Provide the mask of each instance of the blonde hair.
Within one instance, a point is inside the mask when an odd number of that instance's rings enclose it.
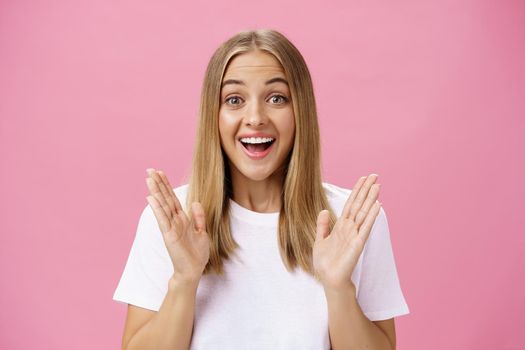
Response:
[[[232,185],[226,156],[221,148],[218,121],[221,85],[227,65],[233,57],[258,49],[270,53],[281,63],[288,81],[292,98],[296,129],[293,147],[287,159],[282,195],[282,206],[280,210],[278,229],[279,250],[284,264],[289,271],[293,271],[298,266],[315,277],[312,264],[312,249],[315,238],[317,216],[322,209],[330,210],[330,230],[335,222],[335,215],[329,204],[322,185],[320,158],[320,141],[316,107],[311,77],[305,61],[296,47],[282,33],[269,29],[241,31],[223,43],[212,55],[205,74],[201,97],[194,155],[186,205],[189,209],[192,202],[197,201],[202,204],[206,218],[206,228],[211,240],[210,257],[203,274],[213,269],[218,275],[223,275],[223,259],[229,259],[238,247],[230,232],[229,217],[229,199],[232,194]]]

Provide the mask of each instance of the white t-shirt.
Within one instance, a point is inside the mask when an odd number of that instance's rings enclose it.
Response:
[[[330,349],[327,304],[322,285],[300,268],[290,274],[283,265],[279,252],[277,237],[278,213],[259,213],[249,210],[231,200],[231,233],[241,248],[238,252],[240,261],[234,257],[225,263],[225,277],[212,274],[202,276],[197,289],[194,326],[190,349]],[[141,215],[135,238],[122,276],[113,296],[114,300],[152,310],[158,311],[167,292],[168,281],[173,272],[173,267],[152,209],[148,204]],[[410,313],[401,290],[394,259],[385,211],[381,209],[351,278],[356,287],[357,300],[365,315],[372,321],[388,319]],[[330,204],[335,213],[339,217],[351,190],[323,183]],[[188,186],[184,185],[174,189],[180,202],[184,204]]]

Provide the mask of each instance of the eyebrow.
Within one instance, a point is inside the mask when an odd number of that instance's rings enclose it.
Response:
[[[246,86],[246,84],[241,80],[233,79],[229,79],[224,81],[223,82],[221,86],[222,87],[226,86],[224,85],[233,84],[237,84]],[[287,85],[288,85],[288,83],[286,79],[279,77],[275,77],[265,82],[265,85],[268,85],[277,82],[281,82]]]

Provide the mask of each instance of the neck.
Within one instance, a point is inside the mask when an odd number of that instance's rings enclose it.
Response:
[[[265,179],[261,180],[253,180],[246,177],[233,168],[231,172],[232,182],[232,192],[233,200],[244,208],[257,212],[268,213],[280,212],[282,203],[281,196],[283,185],[283,175],[282,171],[277,172]]]

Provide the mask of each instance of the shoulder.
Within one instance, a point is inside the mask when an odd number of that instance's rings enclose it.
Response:
[[[345,204],[352,192],[352,189],[347,188],[336,185],[331,183],[323,182],[322,184],[329,203],[335,214],[339,217],[341,214]],[[381,207],[380,212],[376,221],[386,222],[386,214],[383,207]]]
[[[173,190],[182,207],[186,210],[186,200],[189,188],[189,184],[184,184],[173,188]]]
[[[189,186],[189,184],[185,184],[175,187],[172,188],[172,189],[178,200],[183,208],[186,209],[186,199]],[[141,217],[142,220],[156,223],[156,219],[155,219],[153,211],[150,205],[148,204],[147,203],[142,212]]]
[[[322,185],[324,190],[326,194],[329,199],[331,198],[336,200],[338,199],[347,198],[351,194],[352,190],[347,188],[341,187],[331,183],[325,182],[323,182]]]
[[[343,208],[352,191],[351,189],[345,188],[331,183],[323,182],[322,185],[328,201],[330,206],[338,217],[341,213]]]
[[[175,194],[178,198],[179,200],[184,199],[185,199],[189,188],[189,184],[182,184],[182,185],[175,187],[173,187],[173,190]]]

